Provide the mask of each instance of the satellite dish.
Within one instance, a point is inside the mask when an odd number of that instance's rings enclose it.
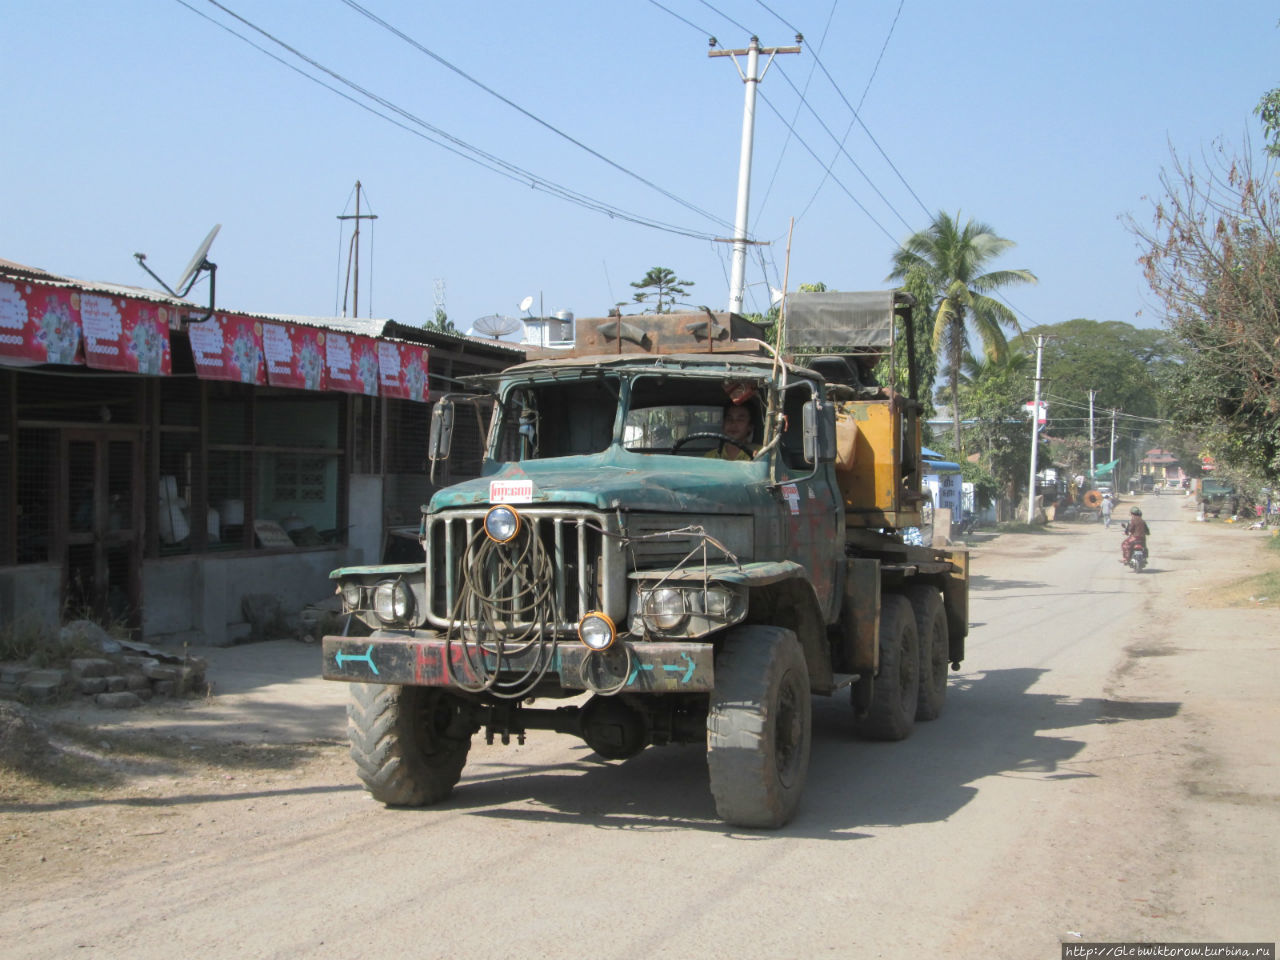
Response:
[[[185,296],[194,282],[196,275],[205,263],[205,259],[214,240],[220,229],[221,224],[215,224],[195,253],[173,289],[179,291],[178,296]]]
[[[530,295],[522,299],[519,305],[519,309],[525,312],[529,311],[535,299]]]
[[[473,334],[480,334],[491,337],[496,340],[505,335],[516,332],[522,328],[522,323],[519,319],[497,314],[481,317],[474,322],[471,329]]]
[[[776,305],[780,303],[784,296],[783,291],[769,286],[770,294],[770,301],[771,305]]]

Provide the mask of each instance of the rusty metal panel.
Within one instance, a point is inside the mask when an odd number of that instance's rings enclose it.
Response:
[[[765,333],[761,327],[735,314],[705,311],[697,313],[646,314],[590,319],[578,319],[575,324],[575,344],[571,355],[588,356],[612,354],[654,354],[739,352],[746,346],[749,351],[755,347],[734,342],[746,339],[762,339]]]
[[[841,627],[845,652],[851,669],[856,672],[874,674],[878,669],[879,645],[878,641],[881,587],[881,563],[877,559],[850,558],[844,585],[844,606],[841,618]]]

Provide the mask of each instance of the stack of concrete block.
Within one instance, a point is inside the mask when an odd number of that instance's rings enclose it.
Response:
[[[0,696],[14,697],[35,704],[45,704],[76,696],[92,698],[97,705],[109,708],[132,708],[154,698],[178,697],[205,691],[205,662],[196,658],[181,661],[165,662],[157,658],[137,655],[72,659],[66,669],[37,669],[25,664],[0,664]]]

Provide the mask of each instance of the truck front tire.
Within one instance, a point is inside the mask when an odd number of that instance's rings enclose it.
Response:
[[[708,769],[711,789],[719,817],[731,825],[752,828],[777,828],[788,822],[795,813],[806,779],[811,747],[812,709],[806,660],[793,631],[767,626],[746,626],[730,632],[715,662],[715,688],[711,695],[707,720]]]
[[[391,806],[424,806],[438,803],[447,798],[460,777],[470,746],[470,734],[458,735],[466,727],[460,714],[462,703],[441,688],[353,683],[347,709],[350,752],[362,781],[374,799]]]
[[[890,593],[882,596],[879,638],[879,670],[873,682],[870,707],[862,717],[855,713],[854,724],[857,735],[870,739],[891,741],[905,739],[912,732],[918,704],[920,673],[919,640],[912,605],[903,595]]]

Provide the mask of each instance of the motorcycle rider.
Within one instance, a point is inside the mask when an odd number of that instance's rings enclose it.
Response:
[[[1142,511],[1137,506],[1130,508],[1130,520],[1125,526],[1126,537],[1121,543],[1122,553],[1121,564],[1128,564],[1130,560],[1135,547],[1139,546],[1150,556],[1147,544],[1147,539],[1150,533],[1149,528],[1142,516]]]

